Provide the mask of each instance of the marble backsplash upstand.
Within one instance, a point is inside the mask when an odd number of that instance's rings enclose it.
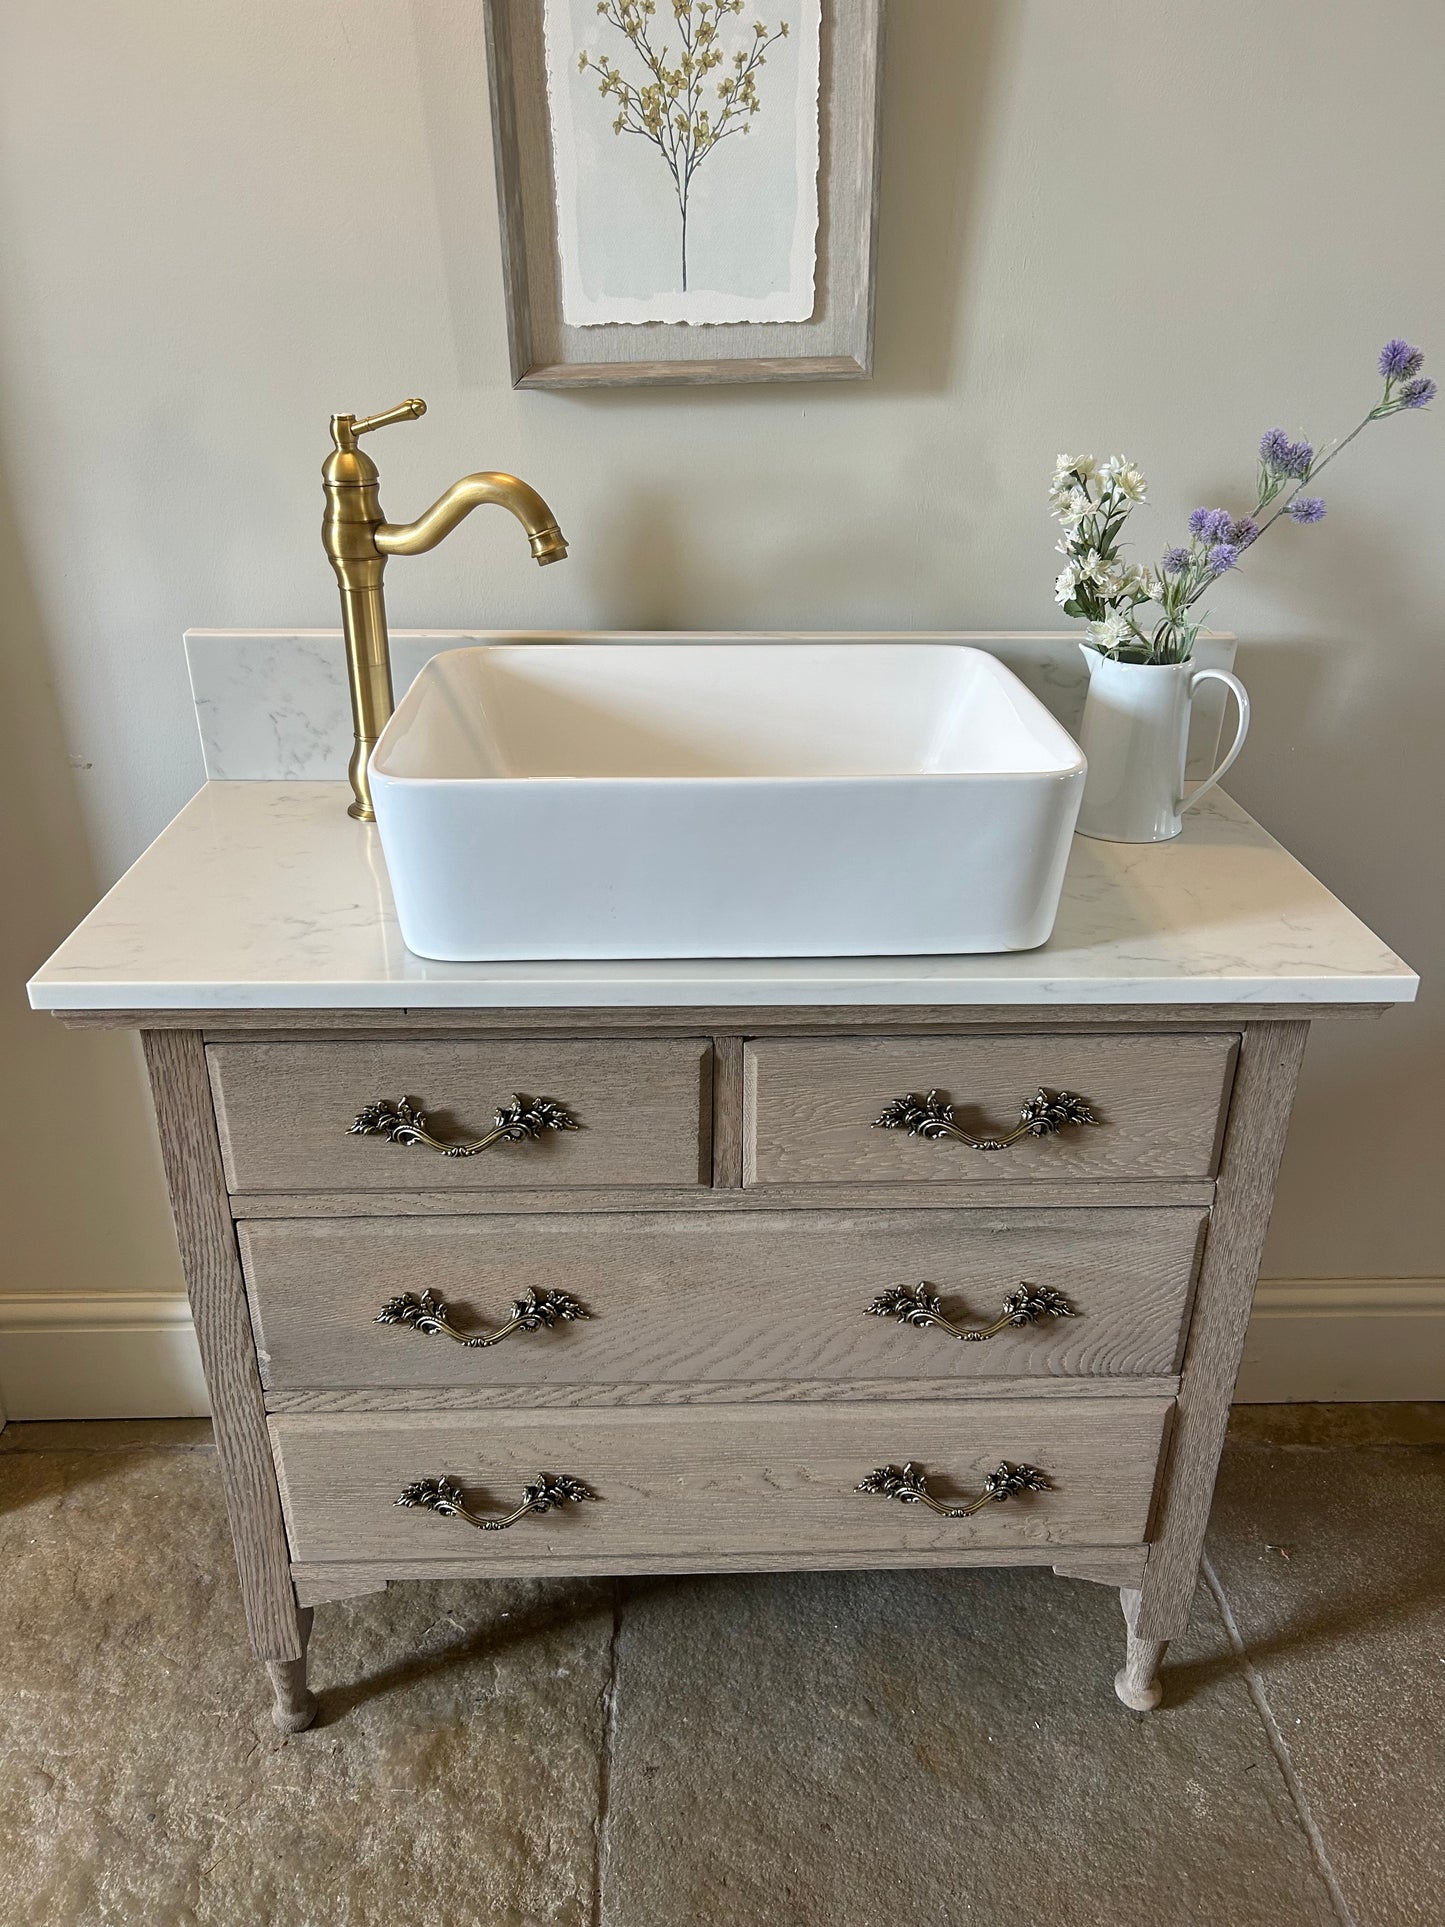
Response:
[[[206,773],[211,780],[336,781],[344,779],[353,741],[344,652],[340,630],[191,630],[186,632],[185,645]],[[428,658],[444,651],[473,645],[560,642],[618,643],[772,641],[962,642],[985,650],[1007,664],[1072,734],[1078,733],[1088,679],[1076,632],[826,632],[732,635],[720,632],[525,632],[394,630],[391,635],[394,685],[398,700]],[[1194,706],[1187,774],[1194,781],[1209,775],[1216,759],[1225,698],[1219,685],[1205,684]],[[1200,636],[1196,651],[1199,667],[1233,668],[1236,644],[1230,635]]]

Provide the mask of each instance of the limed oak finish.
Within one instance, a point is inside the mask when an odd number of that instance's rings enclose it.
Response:
[[[1074,1546],[1134,1546],[1145,1536],[1168,1400],[1123,1399],[1074,1405],[1066,1400],[877,1404],[840,1409],[775,1405],[751,1409],[744,1425],[727,1409],[486,1413],[485,1418],[388,1413],[358,1418],[278,1417],[270,1421],[294,1558],[303,1563],[365,1557],[384,1579],[387,1560],[433,1561],[459,1574],[485,1576],[503,1549],[463,1521],[395,1501],[413,1483],[446,1474],[482,1516],[505,1515],[541,1466],[584,1481],[593,1499],[557,1507],[526,1521],[526,1541],[506,1545],[536,1574],[625,1567],[643,1551],[663,1567],[671,1555],[744,1566],[753,1555],[872,1561],[948,1565],[961,1540],[960,1523],[917,1504],[857,1492],[877,1466],[926,1464],[930,1491],[949,1508],[973,1500],[1000,1460],[1037,1466],[1048,1486],[984,1508],[966,1523],[969,1545],[1053,1553]]]
[[[216,1427],[252,1639],[276,1686],[278,1724],[294,1732],[310,1714],[303,1670],[311,1607],[413,1577],[1033,1563],[1120,1589],[1128,1618],[1120,1698],[1141,1710],[1155,1701],[1157,1660],[1186,1620],[1307,1022],[1169,1008],[1091,1027],[1078,1014],[870,1013],[822,1009],[718,1014],[653,1008],[592,1028],[593,1013],[490,1012],[473,1029],[418,1013],[316,1013],[267,1028],[267,1013],[145,1025],[146,1049]],[[365,1105],[413,1098],[440,1144],[476,1141],[515,1092],[564,1105],[580,1127],[460,1156],[350,1130]],[[1006,1137],[1037,1091],[1082,1099],[1086,1111],[999,1149],[875,1124],[897,1098],[937,1090],[969,1136]]]
[[[822,1183],[858,1185],[1060,1181],[1077,1179],[1206,1178],[1214,1174],[1221,1119],[1236,1051],[1231,1035],[958,1038],[924,1033],[912,1037],[771,1038],[751,1041],[745,1050],[744,1182],[749,1185]],[[963,1127],[982,1137],[1008,1130],[1041,1087],[1084,1095],[1102,1128],[1074,1129],[1022,1141],[1001,1157],[940,1154],[940,1147],[900,1131],[880,1132],[875,1123],[886,1099],[938,1089]]]
[[[914,1397],[921,1382],[984,1386],[1013,1377],[1098,1382],[1176,1374],[1206,1213],[1177,1209],[873,1212],[603,1213],[415,1219],[248,1220],[239,1229],[262,1379],[270,1394],[322,1392],[451,1388],[457,1404],[498,1392],[582,1403],[608,1398],[609,1388],[645,1383],[697,1397],[712,1382],[819,1384],[843,1396],[860,1381],[897,1381],[896,1396]],[[524,1292],[563,1288],[586,1314],[470,1346],[380,1318],[389,1303],[421,1281],[444,1301],[456,1328],[470,1336],[495,1333]],[[956,1331],[988,1332],[1020,1289],[1057,1293],[1059,1310],[970,1339],[924,1321],[915,1290],[924,1283]],[[897,1310],[872,1310],[892,1293]]]
[[[694,1187],[710,1178],[710,1045],[700,1038],[629,1041],[503,1038],[214,1045],[207,1052],[227,1179],[234,1192],[310,1190],[364,1191],[411,1186],[461,1193],[521,1184],[536,1190],[649,1186]],[[370,1104],[411,1099],[426,1113],[430,1130],[447,1143],[474,1141],[513,1097],[560,1101],[579,1126],[497,1146],[487,1155],[448,1158],[416,1146],[351,1134],[348,1127]]]

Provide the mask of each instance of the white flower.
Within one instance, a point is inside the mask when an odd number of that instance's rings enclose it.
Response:
[[[1078,579],[1076,570],[1071,566],[1061,571],[1055,581],[1055,600],[1061,607],[1073,598]]]
[[[1086,480],[1094,474],[1097,466],[1093,457],[1089,455],[1073,456],[1061,453],[1056,457],[1056,476],[1066,478],[1071,475],[1076,475],[1082,480]]]
[[[1095,506],[1084,489],[1076,487],[1070,489],[1055,491],[1050,498],[1054,516],[1067,528],[1075,528],[1094,511]]]
[[[1095,646],[1106,651],[1116,649],[1132,639],[1132,632],[1129,624],[1123,614],[1117,611],[1112,611],[1101,621],[1090,622],[1089,635]]]
[[[1141,471],[1124,454],[1109,457],[1099,470],[1100,482],[1109,483],[1132,503],[1143,503],[1147,498],[1147,483]]]
[[[1080,572],[1105,595],[1116,595],[1122,593],[1126,584],[1127,572],[1124,563],[1118,558],[1104,559],[1097,550],[1090,550],[1080,565]]]

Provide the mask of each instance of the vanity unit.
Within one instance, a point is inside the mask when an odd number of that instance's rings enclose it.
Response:
[[[1076,842],[1051,944],[1006,956],[667,963],[427,964],[402,948],[373,828],[348,821],[337,782],[210,782],[39,974],[31,1000],[77,1024],[139,1027],[144,1040],[253,1643],[270,1668],[284,1730],[310,1722],[304,1658],[313,1607],[414,1578],[1028,1564],[1120,1589],[1128,1630],[1118,1696],[1141,1711],[1157,1703],[1159,1657],[1186,1622],[1298,1068],[1312,1019],[1372,1013],[1415,994],[1409,970],[1234,804],[1214,797],[1168,846]]]

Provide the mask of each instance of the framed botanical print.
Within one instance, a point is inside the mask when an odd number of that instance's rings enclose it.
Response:
[[[489,71],[513,380],[524,387],[861,378],[870,373],[882,0],[488,0]]]

